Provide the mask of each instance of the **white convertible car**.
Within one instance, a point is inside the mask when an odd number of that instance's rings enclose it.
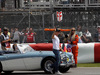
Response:
[[[44,43],[40,44],[18,44],[16,45],[17,49],[17,51],[13,51],[13,47],[12,47],[6,51],[4,51],[0,50],[0,72],[11,73],[14,71],[30,71],[42,69],[43,70],[47,73],[50,73],[52,70],[52,73],[54,69],[50,67],[55,61],[55,56],[53,52],[52,51],[52,50],[48,50],[46,48],[42,48],[41,50],[41,47],[48,47],[48,48],[49,49],[49,45],[52,46],[52,44],[47,43]],[[61,55],[61,61],[59,70],[62,72],[67,72],[74,63],[73,58],[73,54],[71,53],[66,52],[64,53],[59,54]]]

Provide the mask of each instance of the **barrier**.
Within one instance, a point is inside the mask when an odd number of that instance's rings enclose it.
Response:
[[[78,45],[79,46],[79,50],[78,50],[78,63],[100,63],[100,43],[80,43]],[[30,46],[33,47],[34,49],[36,49],[36,50],[40,50],[40,49],[44,51],[52,51],[52,46],[53,46],[52,43],[39,43],[39,44],[34,44],[35,45],[31,44]],[[67,44],[64,45],[67,46]],[[62,43],[61,46],[62,46]],[[36,45],[36,46],[35,46]]]
[[[79,48],[78,59],[78,63],[100,63],[100,43],[80,43],[78,44]]]
[[[94,43],[80,43],[78,44],[79,48],[78,53],[79,51],[78,56],[78,63],[89,63],[94,62]]]

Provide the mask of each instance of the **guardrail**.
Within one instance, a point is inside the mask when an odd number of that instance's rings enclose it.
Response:
[[[81,8],[94,7],[100,7],[100,0],[63,0],[59,1],[55,1],[54,6],[53,4],[54,8]]]
[[[100,0],[39,0],[35,1],[37,0],[31,0],[29,3],[29,0],[20,0],[21,5],[20,3],[22,9],[25,8],[29,8],[30,5],[30,8],[34,8],[32,9],[37,8],[41,8],[39,9],[44,8],[49,8],[47,9],[54,8],[81,8],[94,7],[100,7]],[[9,5],[9,3],[7,3],[5,4]],[[5,8],[10,8],[8,6]],[[10,4],[12,4],[11,2]],[[6,0],[6,2],[7,2],[7,1]],[[14,1],[13,0],[13,2],[14,2]],[[25,3],[25,1],[26,1],[26,2]],[[14,7],[14,4],[13,5]],[[13,8],[13,7],[12,6],[12,8]],[[17,8],[16,7],[16,9],[17,9]]]

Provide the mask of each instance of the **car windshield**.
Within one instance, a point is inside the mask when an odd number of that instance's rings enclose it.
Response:
[[[22,44],[24,45],[18,45],[19,48],[21,52],[22,53],[24,53],[36,51],[27,44]]]

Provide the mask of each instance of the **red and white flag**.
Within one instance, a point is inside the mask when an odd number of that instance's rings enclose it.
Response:
[[[62,11],[58,12],[59,11],[56,12],[57,16],[57,21],[60,21],[58,22],[62,21],[62,16],[63,18]]]

